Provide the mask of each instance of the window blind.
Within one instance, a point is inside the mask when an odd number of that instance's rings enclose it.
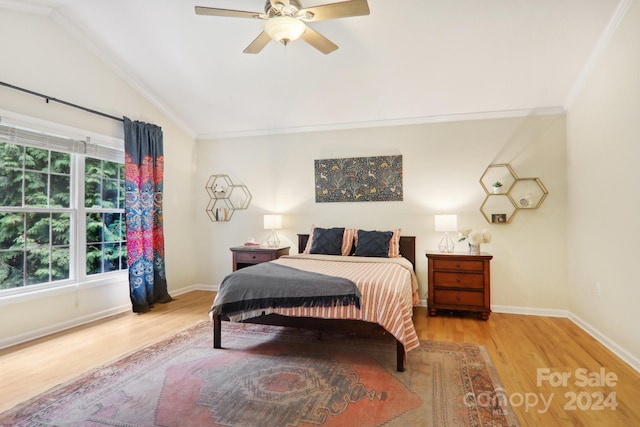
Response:
[[[124,163],[124,150],[111,147],[93,142],[88,138],[84,141],[51,134],[7,124],[0,124],[0,142],[5,142],[56,151],[80,154],[115,162]]]

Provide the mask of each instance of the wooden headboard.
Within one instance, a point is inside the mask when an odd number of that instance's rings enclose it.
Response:
[[[400,236],[399,245],[399,251],[402,256],[407,259],[412,263],[415,272],[416,259],[415,236]],[[297,234],[298,238],[298,253],[302,253],[306,246],[309,238],[309,234]]]

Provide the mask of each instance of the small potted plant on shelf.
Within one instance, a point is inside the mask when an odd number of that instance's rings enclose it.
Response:
[[[497,194],[501,193],[503,184],[499,181],[496,181],[496,182],[492,184],[494,193]]]

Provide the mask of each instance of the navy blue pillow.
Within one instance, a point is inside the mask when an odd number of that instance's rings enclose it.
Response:
[[[344,230],[344,228],[333,228],[329,229],[319,228],[314,228],[312,245],[309,253],[312,254],[338,255],[342,255],[342,245]]]
[[[375,231],[370,231],[358,230],[358,237],[356,249],[354,254],[355,256],[372,257],[380,257],[389,258],[389,247],[390,241],[394,233],[390,231],[385,232]]]

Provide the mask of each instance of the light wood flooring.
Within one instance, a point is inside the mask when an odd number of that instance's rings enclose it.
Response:
[[[640,375],[568,319],[492,313],[488,321],[446,315],[427,318],[426,308],[416,308],[414,320],[420,339],[477,343],[486,346],[522,426],[640,426],[640,409],[637,403],[640,393]],[[94,368],[169,336],[200,321],[208,319],[207,312],[213,299],[213,292],[195,291],[179,296],[172,303],[156,305],[152,312],[142,315],[122,314],[0,351],[0,412],[6,411],[17,404]],[[538,369],[546,370],[554,378],[569,374],[565,384],[553,385],[547,380],[539,381]],[[594,385],[600,380],[594,376],[601,373],[608,375],[609,386]],[[587,385],[580,385],[585,377],[590,381]],[[611,376],[616,375],[615,386]]]

